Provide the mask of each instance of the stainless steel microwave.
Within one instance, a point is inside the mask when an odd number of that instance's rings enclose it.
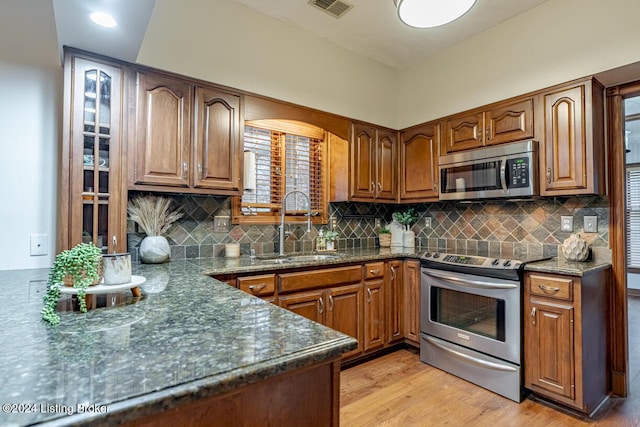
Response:
[[[491,198],[517,198],[534,196],[538,194],[538,142],[531,140],[523,141],[446,155],[439,158],[440,189],[439,200],[469,200]]]

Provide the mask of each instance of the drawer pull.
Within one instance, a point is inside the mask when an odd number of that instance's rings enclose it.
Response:
[[[532,324],[535,325],[536,325],[536,307],[533,307],[530,314]]]
[[[266,284],[259,284],[257,285],[251,285],[249,286],[249,290],[254,293],[257,293],[263,290],[266,286]]]
[[[375,276],[381,275],[380,274],[380,270],[378,269],[376,270],[370,270],[369,273]]]
[[[551,292],[555,293],[561,290],[557,287],[552,287],[539,284],[538,287],[544,292]]]

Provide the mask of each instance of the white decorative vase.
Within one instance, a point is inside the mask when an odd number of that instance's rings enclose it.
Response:
[[[415,246],[415,234],[412,230],[407,230],[403,232],[403,242],[402,246],[406,248],[414,248]]]
[[[403,226],[396,221],[394,219],[391,224],[387,227],[391,230],[391,240],[390,247],[403,247]]]
[[[162,263],[170,259],[170,247],[167,239],[163,236],[147,236],[142,241],[140,245],[139,252],[140,258],[143,263],[149,263],[151,264]]]
[[[565,258],[570,261],[578,261],[578,262],[586,260],[589,254],[589,250],[587,242],[581,238],[578,234],[573,234],[563,242],[562,247],[562,251]]]
[[[131,282],[132,271],[131,264],[131,257],[129,253],[121,253],[117,254],[102,254],[103,270],[103,285],[117,285]]]
[[[326,250],[331,251],[335,250],[335,241],[326,241]]]

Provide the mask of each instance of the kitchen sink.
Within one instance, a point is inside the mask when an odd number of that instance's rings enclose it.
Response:
[[[296,255],[285,258],[293,262],[316,261],[330,260],[342,258],[340,255],[320,254],[317,255]]]
[[[286,258],[277,258],[275,259],[261,259],[260,261],[261,263],[270,264],[284,264],[291,263],[292,261]]]

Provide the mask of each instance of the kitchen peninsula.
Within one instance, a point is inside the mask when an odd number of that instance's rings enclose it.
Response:
[[[219,422],[246,419],[250,423],[270,421],[273,425],[288,425],[303,416],[321,425],[337,425],[339,403],[339,362],[341,354],[355,347],[355,340],[219,282],[203,274],[201,267],[186,261],[175,261],[162,265],[137,265],[133,273],[148,279],[141,287],[144,295],[140,300],[121,294],[107,294],[107,305],[115,304],[115,308],[90,310],[87,314],[63,313],[61,324],[55,329],[41,321],[42,296],[46,288],[48,269],[0,271],[0,291],[3,308],[2,326],[4,333],[0,378],[2,382],[0,401],[4,404],[0,419],[1,425],[135,425],[184,422],[186,415]]]

